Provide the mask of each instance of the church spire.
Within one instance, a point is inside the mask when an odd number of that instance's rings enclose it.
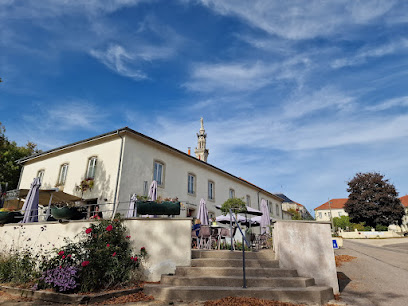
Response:
[[[205,162],[207,162],[207,159],[209,154],[209,150],[207,149],[206,148],[206,139],[207,135],[205,132],[203,121],[203,118],[200,119],[201,123],[201,127],[199,131],[199,133],[197,133],[198,140],[198,144],[196,148],[195,149],[196,158],[197,158]]]

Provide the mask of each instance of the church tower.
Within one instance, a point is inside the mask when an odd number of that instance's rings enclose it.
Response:
[[[203,124],[203,118],[200,119],[201,123],[201,127],[199,131],[199,133],[197,133],[198,141],[198,145],[195,149],[196,158],[197,158],[205,162],[207,162],[207,159],[209,154],[209,150],[207,149],[206,148],[206,139],[207,135],[205,132]]]

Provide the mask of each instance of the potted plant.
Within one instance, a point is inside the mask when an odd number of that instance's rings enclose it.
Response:
[[[81,215],[82,211],[76,206],[74,202],[67,202],[63,201],[61,202],[53,203],[51,206],[51,214],[54,218],[58,220],[63,219],[69,220],[72,219],[77,219]]]
[[[92,178],[89,178],[82,180],[79,185],[75,185],[77,186],[75,187],[77,191],[81,191],[81,198],[83,197],[83,193],[89,189],[91,191],[94,186],[94,179]]]
[[[5,208],[1,208],[0,211],[0,224],[3,224],[11,222],[13,219],[13,215],[12,210]]]
[[[138,214],[143,215],[180,215],[180,203],[177,197],[175,198],[167,198],[163,199],[160,197],[155,201],[148,201],[146,196],[140,197],[138,195],[137,208]]]

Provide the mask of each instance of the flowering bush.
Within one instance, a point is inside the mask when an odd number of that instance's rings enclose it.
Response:
[[[82,231],[79,235],[79,241],[69,243],[60,249],[54,251],[53,256],[43,263],[42,268],[45,273],[39,283],[39,288],[46,287],[52,287],[62,292],[76,290],[87,292],[95,291],[115,286],[116,287],[120,286],[129,281],[133,273],[140,266],[140,259],[143,259],[147,254],[145,247],[140,250],[140,254],[133,254],[130,244],[130,236],[126,236],[126,229],[119,218],[112,221],[108,220],[101,220]]]

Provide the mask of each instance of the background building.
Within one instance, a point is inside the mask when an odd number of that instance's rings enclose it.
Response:
[[[293,210],[297,212],[298,212],[303,220],[313,220],[313,218],[309,212],[306,207],[299,203],[293,201],[285,195],[281,193],[277,193],[274,195],[276,195],[283,199],[284,202],[282,204],[282,210],[286,211],[287,213],[289,210]]]

